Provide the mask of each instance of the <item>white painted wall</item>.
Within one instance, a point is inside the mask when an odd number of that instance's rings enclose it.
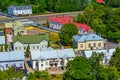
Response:
[[[20,65],[21,63],[23,68],[21,69],[24,69],[24,61],[7,61],[5,62],[0,62],[0,70],[3,70],[4,67],[4,70],[7,70],[6,64],[8,64],[9,67],[12,67],[12,65],[16,64],[16,67],[20,67]]]
[[[48,46],[48,41],[44,40],[39,43],[34,44],[36,43],[31,44],[33,43],[29,44],[30,48],[30,51],[39,50],[45,50]],[[19,50],[24,51],[26,51],[28,44],[24,44],[18,41],[14,43],[14,51],[19,51]],[[17,50],[16,49],[17,47]],[[25,48],[26,48],[26,49],[25,50]]]

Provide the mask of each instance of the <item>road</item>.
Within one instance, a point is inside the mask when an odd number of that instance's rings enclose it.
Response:
[[[77,11],[79,12],[74,12],[60,13],[49,14],[39,15],[32,16],[24,17],[20,17],[10,18],[6,20],[0,20],[0,23],[4,23],[16,20],[25,19],[35,19],[39,21],[43,21],[48,19],[50,17],[57,16],[61,16],[65,15],[73,17],[77,16],[79,14],[83,14],[83,11]]]

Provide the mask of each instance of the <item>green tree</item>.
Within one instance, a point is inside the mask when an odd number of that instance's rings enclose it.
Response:
[[[29,57],[30,55],[30,46],[28,44],[26,51],[26,57]]]
[[[74,35],[78,34],[78,30],[76,26],[74,24],[70,23],[63,25],[60,31],[60,40],[63,45],[68,45],[73,46],[73,43],[72,39],[73,35]]]
[[[92,68],[88,61],[88,60],[83,57],[77,57],[73,60],[68,62],[66,67],[66,71],[63,76],[63,80],[95,80],[95,76],[92,72]]]
[[[49,76],[50,76],[47,71],[35,71],[34,73],[30,73],[27,78],[27,80],[49,80]]]
[[[24,75],[23,71],[17,70],[16,70],[13,68],[9,68],[9,69],[5,71],[1,71],[0,69],[0,80],[12,80],[13,78],[16,79],[22,79],[22,78]]]
[[[116,48],[116,50],[112,56],[110,62],[110,66],[115,66],[120,73],[120,48],[118,48],[120,47]]]
[[[46,5],[45,0],[39,0],[39,4],[38,2],[39,6],[40,13],[41,12],[45,12],[46,8]]]
[[[1,47],[0,52],[3,52],[3,45],[0,46]]]
[[[77,18],[77,22],[82,23],[87,23],[87,21],[86,17],[82,16],[84,15],[78,14]]]

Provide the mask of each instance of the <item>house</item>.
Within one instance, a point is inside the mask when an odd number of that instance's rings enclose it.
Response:
[[[75,49],[78,50],[85,50],[98,49],[104,49],[105,47],[105,43],[104,39],[100,36],[94,33],[89,33],[91,34],[76,35],[73,37]]]
[[[84,57],[89,58],[91,57],[93,52],[95,52],[99,54],[102,53],[104,54],[104,56],[101,62],[101,63],[105,65],[109,65],[109,62],[112,56],[115,51],[115,49],[103,49],[101,50],[87,50],[82,53],[84,53]]]
[[[30,6],[9,6],[8,9],[8,14],[13,15],[18,15],[16,16],[23,15],[31,15],[32,13],[32,7]]]
[[[3,45],[5,45],[5,36],[0,36],[0,52],[1,50],[2,52],[1,47],[5,48],[4,47]],[[4,49],[3,50],[4,52]]]
[[[49,40],[48,35],[28,35],[26,36],[14,36],[13,39],[13,48],[14,46],[13,50],[16,51],[21,50],[22,51],[26,51],[28,44],[30,47],[30,51],[36,50],[40,51],[41,50],[45,50],[48,46],[48,42]]]
[[[68,49],[60,49],[54,50],[40,51],[31,51],[30,57],[31,61],[32,67],[34,70],[46,70],[50,71],[59,70],[65,69],[66,63],[67,65],[68,60],[73,60],[73,59],[75,56],[74,52],[72,48]]]
[[[12,67],[17,68],[24,69],[24,58],[25,60],[24,56],[24,52],[20,51],[17,51],[13,52],[0,52],[0,70],[6,70],[9,68],[7,67]]]
[[[50,28],[58,30],[60,30],[64,24],[71,23],[75,25],[78,29],[78,34],[86,34],[91,32],[91,30],[90,26],[89,26],[84,23],[79,23],[73,22],[73,19],[71,17],[67,16],[63,16],[59,17],[50,17],[49,20]]]
[[[63,27],[61,26],[64,25],[64,24],[72,22],[73,20],[71,17],[67,16],[62,15],[64,16],[51,17],[49,19],[50,28],[54,29],[59,30]]]
[[[73,22],[74,26],[75,24],[78,29],[78,34],[87,34],[92,32],[90,26],[89,26],[84,23],[79,23]]]
[[[26,35],[26,30],[24,26],[23,28],[24,24],[23,26],[22,22],[12,22],[8,23],[5,23],[5,34],[9,34],[13,33],[15,36],[18,35]]]

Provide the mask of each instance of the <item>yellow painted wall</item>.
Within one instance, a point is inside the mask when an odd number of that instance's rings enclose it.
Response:
[[[104,49],[104,41],[90,41],[83,43],[78,43],[78,47],[77,50],[90,50],[92,46],[94,50],[95,49]],[[101,46],[99,48],[98,44],[101,43]],[[91,47],[89,47],[89,43],[91,43]],[[94,48],[94,43],[96,43],[96,46]],[[80,45],[82,44],[83,45],[81,49]]]

